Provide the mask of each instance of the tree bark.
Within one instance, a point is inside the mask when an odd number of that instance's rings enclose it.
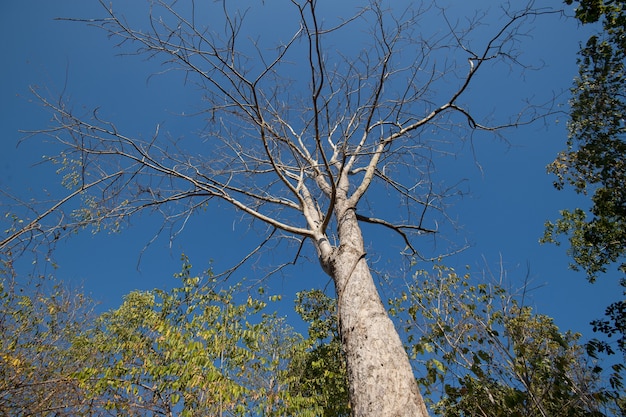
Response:
[[[340,246],[332,249],[329,257],[320,256],[323,267],[333,279],[336,287],[339,323],[343,348],[346,356],[350,391],[350,399],[354,417],[376,416],[393,417],[399,416],[426,417],[428,413],[421,395],[406,352],[398,334],[380,298],[365,257],[362,234],[353,208],[338,209]]]

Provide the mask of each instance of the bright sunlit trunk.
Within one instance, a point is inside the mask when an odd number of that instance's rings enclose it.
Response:
[[[351,405],[354,417],[375,416],[400,416],[423,417],[428,415],[407,355],[399,336],[381,300],[365,258],[364,247],[360,227],[353,209],[338,209],[340,246],[334,249],[331,255],[322,260],[322,264],[333,279],[337,290],[337,300],[341,339],[347,362]]]

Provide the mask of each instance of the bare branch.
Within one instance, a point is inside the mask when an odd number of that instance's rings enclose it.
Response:
[[[407,247],[411,250],[411,254],[416,254],[417,252],[412,245],[407,235],[403,229],[413,230],[417,231],[421,233],[435,233],[437,230],[424,228],[420,225],[396,224],[391,223],[382,219],[365,216],[358,213],[356,215],[358,220],[369,223],[382,225],[394,231],[400,235],[403,239]]]
[[[482,15],[462,26],[434,6],[412,5],[405,10],[385,9],[376,1],[336,19],[324,16],[323,5],[313,1],[291,1],[295,17],[273,38],[253,32],[245,23],[262,3],[241,11],[228,2],[201,6],[222,14],[220,26],[201,21],[199,8],[158,0],[152,2],[147,28],[141,29],[101,0],[106,15],[104,19],[67,19],[102,27],[124,52],[162,60],[164,71],[182,71],[186,83],[194,83],[203,95],[202,108],[193,115],[204,119],[205,131],[176,141],[168,141],[158,127],[147,141],[123,132],[95,110],[89,117],[79,117],[64,103],[37,97],[53,114],[55,126],[38,131],[65,147],[67,155],[79,162],[81,182],[91,179],[90,189],[72,193],[67,199],[88,193],[99,213],[85,213],[85,222],[119,221],[147,209],[161,212],[165,222],[179,223],[171,238],[186,225],[191,214],[216,197],[249,216],[287,234],[311,238],[319,254],[328,253],[329,241],[339,242],[339,225],[347,210],[354,210],[374,183],[384,186],[407,210],[396,224],[375,213],[359,219],[386,226],[400,234],[409,248],[414,246],[406,231],[435,232],[428,224],[431,212],[443,214],[446,190],[434,192],[431,177],[433,148],[425,132],[433,136],[453,125],[456,133],[470,135],[476,131],[497,132],[507,127],[522,126],[547,115],[530,107],[518,113],[516,118],[502,123],[485,123],[464,100],[477,74],[488,70],[487,62],[507,61],[519,66],[515,49],[521,23],[553,11],[526,7],[515,13],[507,11],[498,27],[478,47],[468,40]],[[14,242],[60,206],[54,205],[9,241]],[[342,43],[344,34],[369,33],[361,42]],[[443,26],[431,22],[435,11]]]

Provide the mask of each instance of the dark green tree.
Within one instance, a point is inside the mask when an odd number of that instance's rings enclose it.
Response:
[[[433,414],[447,417],[488,416],[615,416],[619,411],[593,360],[588,357],[577,333],[560,331],[551,318],[535,312],[523,302],[525,290],[515,291],[506,288],[500,280],[473,277],[468,273],[461,276],[451,269],[437,265],[434,272],[418,271],[403,293],[389,302],[413,361],[421,363],[419,368],[427,370],[417,378]],[[335,301],[318,290],[299,292],[296,302],[296,310],[309,325],[309,347],[304,362],[294,362],[293,367],[299,369],[300,381],[297,387],[304,396],[313,396],[324,409],[324,416],[348,416],[350,411],[345,370],[337,326]]]
[[[566,0],[567,5],[576,4],[576,17],[581,23],[598,29],[581,47],[578,60],[579,72],[573,84],[567,146],[548,167],[548,171],[556,175],[555,187],[560,190],[569,185],[579,194],[590,196],[590,208],[586,210],[582,208],[561,211],[561,217],[555,222],[547,222],[543,241],[557,243],[560,235],[567,236],[573,269],[585,271],[589,281],[593,282],[611,266],[616,265],[620,285],[626,290],[626,48],[626,2],[619,0]],[[626,354],[625,334],[626,326],[626,302],[623,298],[607,307],[604,318],[592,322],[594,331],[602,333],[611,339],[601,340],[595,339],[588,346],[592,355],[601,352]],[[613,382],[616,388],[622,388],[623,365],[617,364],[614,368]]]
[[[322,407],[324,417],[350,416],[347,373],[345,359],[342,350],[336,310],[336,301],[319,290],[310,290],[297,293],[296,301],[296,311],[309,326],[308,350],[304,359],[301,363],[293,362],[292,367],[293,371],[300,375],[300,385],[296,387],[304,395],[314,397]]]
[[[570,184],[578,194],[591,195],[591,207],[588,213],[581,209],[563,210],[561,219],[554,223],[548,223],[546,240],[553,240],[558,234],[568,234],[575,269],[582,268],[592,282],[601,273],[606,272],[609,265],[617,263],[620,272],[626,272],[624,256],[626,252],[626,190],[624,186],[626,178],[626,143],[623,136],[626,131],[626,74],[625,70],[626,46],[626,3],[619,1],[581,1],[576,14],[582,23],[602,22],[602,30],[589,38],[578,54],[579,73],[575,80],[572,90],[571,110],[567,146],[548,167],[548,171],[558,176],[554,184],[558,190]]]

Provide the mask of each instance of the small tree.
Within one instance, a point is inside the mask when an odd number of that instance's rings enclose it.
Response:
[[[597,416],[612,415],[612,403],[596,371],[579,342],[581,335],[568,332],[562,333],[550,317],[533,312],[529,306],[524,305],[525,288],[517,295],[504,287],[502,281],[493,281],[471,277],[469,272],[461,276],[453,270],[437,265],[434,272],[418,271],[402,296],[391,301],[393,312],[401,318],[410,350],[415,361],[424,362],[427,372],[419,382],[433,402],[432,409],[435,414],[448,417],[477,416],[522,416],[526,417],[567,416]]]
[[[240,416],[257,415],[274,416],[285,415],[310,416],[319,415],[318,398],[302,395],[296,388],[298,381],[289,370],[289,362],[297,363],[304,354],[304,339],[275,315],[262,313],[267,303],[248,296],[234,288],[219,291],[217,279],[210,273],[192,277],[190,264],[185,260],[182,272],[176,276],[181,282],[171,290],[134,291],[126,296],[121,306],[100,316],[94,328],[85,330],[75,343],[75,349],[95,352],[98,359],[87,364],[75,375],[94,410],[102,414],[112,412],[123,415]]]
[[[73,213],[74,224],[62,222],[47,228],[39,224],[52,210],[45,211],[1,243],[6,248],[28,237],[46,236],[52,239],[73,226],[117,227],[121,221],[143,210],[157,208],[169,221],[184,220],[216,198],[267,227],[268,239],[287,237],[298,242],[298,254],[305,241],[314,248],[322,268],[335,284],[342,348],[346,356],[351,406],[355,416],[423,416],[427,413],[404,348],[380,298],[369,267],[360,223],[381,225],[398,233],[410,253],[414,253],[415,237],[436,231],[427,223],[431,212],[441,210],[444,195],[430,179],[434,137],[451,130],[461,138],[473,131],[494,131],[507,126],[520,126],[540,116],[531,108],[498,125],[486,125],[473,114],[466,96],[477,75],[497,63],[517,64],[520,29],[524,23],[550,11],[532,8],[533,1],[518,10],[502,9],[501,24],[488,36],[469,41],[479,22],[475,18],[463,26],[434,5],[410,2],[403,5],[372,1],[365,7],[341,13],[337,4],[325,5],[313,0],[287,1],[279,6],[292,11],[291,18],[273,22],[262,1],[243,5],[152,0],[147,22],[131,22],[105,4],[106,18],[87,22],[101,26],[124,47],[164,63],[168,69],[184,71],[186,80],[203,91],[201,114],[207,126],[199,141],[166,141],[157,128],[148,140],[128,135],[94,111],[91,118],[78,116],[64,100],[40,99],[52,112],[56,124],[45,132],[67,148],[60,160],[67,164],[66,181],[82,199],[82,207]],[[276,37],[269,40],[244,24],[247,17],[263,15],[276,30]],[[404,209],[389,221],[378,211],[396,203]],[[342,43],[342,37],[361,32],[360,43]],[[203,17],[221,14],[220,24],[209,24]],[[424,29],[435,17],[439,23],[431,34]],[[389,196],[378,202],[373,193],[384,189]]]
[[[87,414],[91,406],[85,399],[85,394],[73,376],[87,362],[94,358],[91,352],[77,351],[72,348],[73,341],[90,324],[92,303],[80,293],[68,290],[50,278],[33,278],[28,283],[18,282],[8,268],[1,267],[0,275],[0,415],[7,416],[51,415],[60,416],[73,416]]]

